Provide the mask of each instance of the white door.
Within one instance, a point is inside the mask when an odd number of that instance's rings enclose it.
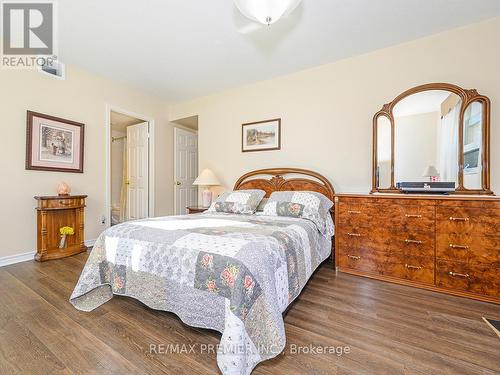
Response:
[[[149,198],[148,194],[149,190],[149,156],[148,143],[149,139],[148,128],[148,122],[127,127],[127,220],[134,220],[148,217],[149,202]]]
[[[175,214],[178,215],[186,214],[186,206],[193,206],[197,205],[198,199],[198,191],[197,186],[192,185],[198,174],[198,138],[196,133],[187,131],[179,128],[174,128],[175,144],[174,156],[175,200]]]

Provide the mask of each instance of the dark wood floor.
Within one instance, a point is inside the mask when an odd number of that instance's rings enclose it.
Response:
[[[285,318],[287,339],[285,354],[258,366],[253,374],[500,374],[500,340],[482,320],[482,316],[500,319],[500,306],[342,274],[336,274],[329,264],[324,264],[313,277]],[[117,297],[91,313],[79,312],[67,301],[86,259],[86,253],[74,257],[44,263],[26,262],[0,268],[0,373],[44,374],[69,373],[88,374],[92,373],[211,374],[218,374],[215,354],[200,353],[198,348],[194,354],[150,354],[150,344],[217,344],[221,338],[217,332],[187,327],[173,314],[148,309],[135,300]],[[292,354],[290,345],[348,346],[351,352],[340,356],[329,354]]]

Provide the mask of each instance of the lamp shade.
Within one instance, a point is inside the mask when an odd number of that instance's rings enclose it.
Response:
[[[301,0],[234,0],[236,6],[241,13],[246,17],[254,21],[267,25],[277,22],[280,18],[289,14],[298,6]]]
[[[440,175],[436,168],[432,165],[429,165],[424,171],[422,175],[424,177],[432,177]]]
[[[213,172],[209,169],[204,169],[199,175],[193,183],[193,185],[211,186],[220,185],[219,181]]]

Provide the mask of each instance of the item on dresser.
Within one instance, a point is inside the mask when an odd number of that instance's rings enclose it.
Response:
[[[357,195],[341,194],[335,197],[336,227],[336,264],[340,271],[349,273],[491,302],[500,303],[500,199],[492,197],[470,196],[440,196]]]
[[[207,207],[199,206],[188,206],[187,208],[186,206],[187,214],[192,214],[205,212],[208,208]]]
[[[222,193],[212,204],[208,210],[208,212],[221,212],[243,214],[253,214],[257,208],[260,202],[266,193],[265,190],[253,189],[251,190],[241,190]]]
[[[405,193],[419,193],[442,194],[446,194],[455,191],[455,182],[398,182],[396,187]]]
[[[87,250],[84,241],[84,212],[86,195],[69,195],[65,196],[38,196],[34,197],[37,201],[37,252],[35,256],[35,260],[42,261],[61,258],[77,254]]]
[[[202,192],[202,206],[207,208],[211,205],[212,201],[213,194],[208,187],[211,186],[217,186],[221,184],[213,172],[209,169],[204,169],[201,173],[196,179],[193,183],[193,185],[205,186],[205,188]]]
[[[433,165],[428,165],[430,166],[427,166],[422,174],[422,177],[424,177],[428,178],[428,181],[433,182],[439,182],[439,173],[437,170]]]

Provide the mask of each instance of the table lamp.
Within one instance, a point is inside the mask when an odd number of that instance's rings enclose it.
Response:
[[[212,193],[208,187],[211,186],[216,186],[221,184],[213,172],[209,169],[204,169],[196,179],[193,183],[193,185],[203,186],[207,187],[202,191],[202,207],[209,207],[211,203],[212,199]]]
[[[428,177],[430,182],[436,182],[438,181],[439,173],[436,168],[432,165],[429,165],[424,171],[422,176],[424,177]]]

